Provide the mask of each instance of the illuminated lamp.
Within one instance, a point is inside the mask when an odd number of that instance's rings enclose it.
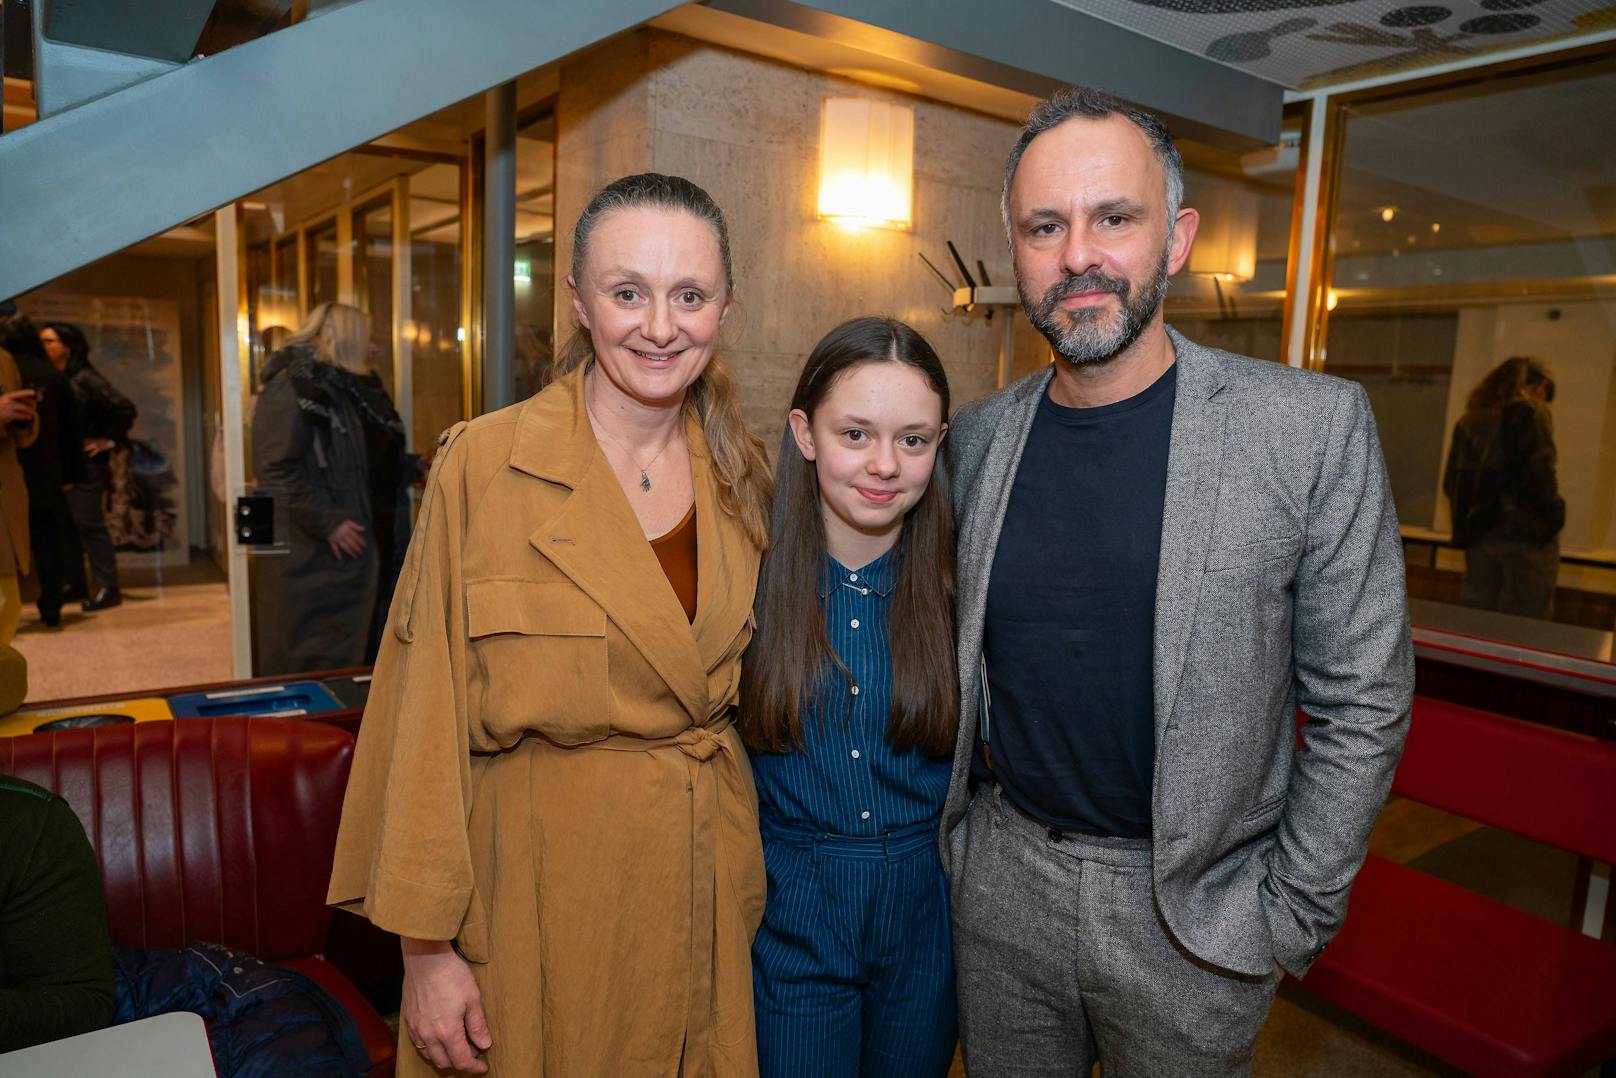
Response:
[[[1216,177],[1197,177],[1198,181],[1192,204],[1200,211],[1200,223],[1190,255],[1188,269],[1191,273],[1211,276],[1223,282],[1246,282],[1255,277],[1258,217],[1258,196],[1243,185]]]
[[[914,110],[905,106],[856,97],[828,97],[823,102],[820,141],[819,217],[846,224],[908,230],[912,224],[912,199]]]

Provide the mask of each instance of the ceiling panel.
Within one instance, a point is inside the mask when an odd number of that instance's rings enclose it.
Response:
[[[1383,74],[1406,73],[1504,48],[1511,48],[1542,40],[1616,29],[1616,3],[1608,0],[1087,0],[1052,1],[1299,91]]]

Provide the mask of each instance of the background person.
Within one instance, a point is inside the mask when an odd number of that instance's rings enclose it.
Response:
[[[369,465],[362,405],[354,376],[368,371],[369,319],[355,308],[324,303],[313,310],[297,334],[265,365],[265,386],[256,403],[252,421],[253,462],[258,484],[275,497],[276,532],[288,553],[258,559],[254,594],[257,617],[257,667],[259,674],[283,674],[363,664],[381,575],[372,529]]]
[[[752,955],[762,1078],[940,1078],[949,1071],[957,1038],[947,886],[937,852],[937,829],[948,782],[958,702],[953,646],[953,558],[948,489],[939,458],[950,400],[945,371],[929,343],[901,321],[870,317],[842,324],[819,341],[800,374],[780,452],[769,549],[764,558],[756,607],[758,632],[747,652],[741,688],[741,725],[753,762],[770,893]]]
[[[110,483],[111,454],[129,448],[128,436],[137,414],[136,406],[104,377],[89,361],[89,343],[78,327],[65,322],[46,323],[40,331],[40,341],[48,359],[69,378],[75,399],[82,443],[77,480],[66,496],[82,548],[90,564],[89,587],[84,586],[82,563],[71,544],[67,544],[67,584],[71,590],[76,581],[85,610],[92,611],[118,605],[121,601],[115,548],[107,525],[106,499]]]
[[[16,635],[21,613],[20,576],[30,570],[29,498],[17,450],[32,443],[38,434],[38,418],[34,403],[35,391],[23,388],[21,376],[9,352],[0,345],[0,646],[8,646]],[[0,320],[16,310],[9,301],[0,306]]]
[[[531,1078],[692,1074],[745,1078],[757,1072],[748,950],[762,911],[764,887],[752,774],[731,718],[766,528],[767,453],[743,425],[731,380],[714,352],[734,287],[724,217],[705,191],[680,178],[647,173],[610,183],[587,204],[575,228],[570,285],[579,328],[548,387],[523,403],[454,427],[442,438],[375,671],[347,792],[329,898],[402,937],[405,963],[399,1074],[424,1075],[443,1067]]]
[[[1551,618],[1559,565],[1559,534],[1565,523],[1566,504],[1558,492],[1552,415],[1547,405],[1554,399],[1555,383],[1543,363],[1528,356],[1508,357],[1480,380],[1468,397],[1466,409],[1454,428],[1442,487],[1451,504],[1454,542],[1465,551],[1466,565],[1461,594],[1463,605],[1534,618]]]
[[[45,355],[36,326],[23,314],[16,313],[0,322],[0,345],[11,353],[25,386],[36,391],[33,399],[38,415],[38,437],[30,444],[19,447],[18,456],[27,485],[30,544],[39,591],[36,604],[42,623],[52,627],[59,625],[69,562],[77,564],[83,557],[66,495],[78,480],[81,452],[76,406],[70,383]]]

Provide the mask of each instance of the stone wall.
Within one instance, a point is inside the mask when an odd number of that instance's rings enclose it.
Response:
[[[920,251],[951,274],[945,240],[952,239],[968,260],[983,259],[995,284],[1013,280],[998,211],[1002,167],[1017,130],[1012,124],[940,103],[711,46],[660,30],[640,30],[568,60],[561,72],[557,116],[557,267],[569,265],[572,225],[593,190],[616,176],[647,169],[684,175],[710,191],[730,223],[738,305],[726,323],[724,356],[737,376],[748,421],[772,446],[779,438],[790,393],[807,353],[826,330],[847,318],[887,313],[911,324],[931,341],[946,364],[956,405],[990,392],[996,383],[1002,321],[944,315],[950,297],[916,256]],[[816,219],[820,102],[830,94],[855,94],[912,105],[916,110],[913,230],[852,229]],[[1047,348],[1017,312],[1016,375],[1045,362]],[[570,331],[572,313],[565,287],[556,290],[557,325],[562,338]]]

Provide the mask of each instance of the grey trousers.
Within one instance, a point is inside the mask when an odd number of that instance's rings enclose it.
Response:
[[[1087,1077],[1097,1060],[1105,1078],[1244,1075],[1249,1072],[1255,1038],[1265,1021],[1279,976],[1250,977],[1220,969],[1191,956],[1168,934],[1154,903],[1149,842],[1067,835],[1058,838],[1016,811],[996,787],[982,786],[953,837],[952,901],[961,1041],[967,1073],[974,1078]]]

